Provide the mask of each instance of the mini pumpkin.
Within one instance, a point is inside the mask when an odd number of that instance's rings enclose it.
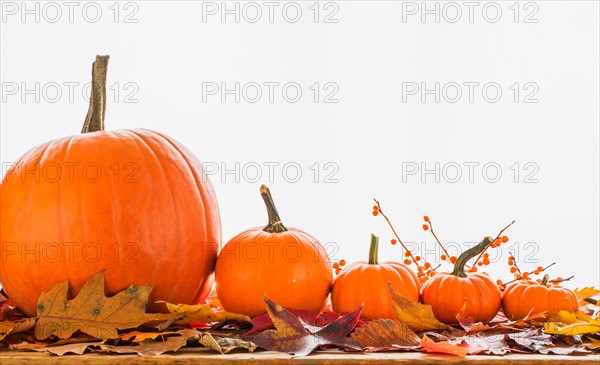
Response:
[[[407,266],[401,263],[393,262],[378,263],[378,237],[372,234],[368,262],[356,262],[346,267],[336,278],[333,285],[331,299],[333,310],[339,313],[351,312],[364,303],[361,317],[367,319],[388,318],[393,319],[397,318],[393,308],[389,285],[399,294],[413,301],[418,302],[419,298],[420,285],[417,275]]]
[[[164,134],[144,129],[104,131],[104,121],[108,56],[98,56],[94,62],[92,92],[88,114],[81,134],[52,141],[32,149],[22,157],[6,175],[0,187],[0,238],[3,260],[0,266],[0,277],[4,290],[25,314],[35,317],[38,299],[41,293],[50,291],[56,284],[68,280],[73,294],[77,294],[89,278],[105,269],[107,295],[114,295],[133,284],[154,286],[148,303],[161,300],[177,303],[195,304],[204,300],[212,288],[212,275],[221,239],[221,229],[217,200],[211,184],[195,156],[181,144]],[[150,304],[152,310],[164,309],[156,305]]]
[[[318,240],[307,232],[296,228],[287,227],[282,223],[269,189],[263,184],[260,191],[266,206],[269,222],[265,227],[255,227],[242,232],[231,239],[223,248],[218,257],[215,272],[216,291],[223,308],[231,312],[239,313],[254,317],[266,313],[266,309],[263,294],[283,307],[299,310],[306,310],[318,313],[324,308],[331,288],[333,276],[328,256]]]
[[[479,254],[494,240],[490,237],[485,237],[479,244],[464,252],[458,257],[451,273],[438,273],[425,283],[422,288],[421,299],[422,303],[431,305],[435,316],[439,321],[449,324],[457,323],[456,316],[464,306],[465,314],[472,317],[475,322],[488,322],[495,317],[500,307],[501,299],[501,293],[496,283],[485,273],[465,273],[465,265],[472,258]]]
[[[577,310],[579,306],[579,302],[575,293],[571,290],[558,285],[548,284],[548,277],[546,274],[540,283],[529,280],[519,281],[508,285],[502,295],[502,307],[505,314],[510,320],[519,320],[529,316],[545,313],[550,314],[565,310],[571,312]]]

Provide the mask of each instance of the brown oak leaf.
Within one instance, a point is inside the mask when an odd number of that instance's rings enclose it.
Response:
[[[309,354],[318,347],[326,345],[330,345],[352,350],[360,351],[361,348],[349,341],[346,337],[354,328],[359,319],[362,310],[362,306],[355,311],[344,315],[326,326],[321,328],[314,332],[306,328],[302,320],[284,308],[269,299],[265,295],[264,299],[266,304],[267,312],[274,324],[276,330],[267,330],[244,337],[259,346],[268,350],[288,353],[297,356],[305,356]]]
[[[35,335],[38,340],[44,340],[52,336],[56,336],[61,339],[67,339],[76,332],[80,331],[98,339],[110,339],[119,337],[117,331],[137,327],[148,322],[166,320],[174,316],[165,314],[151,314],[145,313],[148,297],[153,287],[131,285],[130,287],[110,298],[106,297],[104,290],[104,272],[102,271],[88,281],[74,299],[68,300],[68,281],[58,284],[50,292],[41,294],[38,303],[38,321],[35,327]]]
[[[389,287],[393,302],[393,306],[399,321],[406,324],[410,328],[415,331],[443,330],[449,328],[447,325],[437,320],[434,315],[431,306],[418,303],[410,300],[394,292],[394,291],[390,282]]]
[[[352,340],[358,345],[363,348],[386,348],[393,345],[402,347],[415,346],[419,344],[420,340],[416,333],[410,329],[407,325],[397,320],[385,319],[375,319],[355,329],[351,336]]]

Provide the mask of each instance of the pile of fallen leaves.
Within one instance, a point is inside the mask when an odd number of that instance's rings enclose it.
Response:
[[[189,351],[228,353],[235,350],[252,352],[259,348],[303,356],[320,349],[337,348],[346,351],[369,352],[392,351],[411,351],[443,353],[461,356],[477,354],[500,355],[511,353],[531,353],[568,355],[600,352],[600,323],[598,302],[591,298],[599,295],[600,291],[593,287],[575,291],[581,301],[581,309],[575,313],[561,312],[548,316],[540,315],[519,321],[510,321],[500,313],[490,324],[476,323],[462,312],[457,314],[458,326],[452,327],[438,321],[429,306],[413,302],[392,292],[397,319],[379,319],[365,322],[360,319],[361,307],[351,313],[342,314],[326,311],[318,315],[310,312],[285,309],[265,297],[267,314],[251,319],[243,315],[225,312],[221,309],[217,299],[213,297],[205,305],[176,305],[164,302],[167,314],[145,313],[151,287],[133,285],[115,296],[107,298],[104,292],[104,274],[100,273],[88,281],[76,298],[68,299],[68,281],[58,285],[50,292],[42,294],[38,303],[38,317],[26,318],[0,293],[0,348],[13,350],[47,352],[55,355],[80,354],[87,352],[127,354],[154,356],[179,350],[184,347]]]

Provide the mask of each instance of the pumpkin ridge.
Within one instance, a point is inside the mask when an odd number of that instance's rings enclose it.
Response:
[[[205,229],[201,238],[203,246],[206,252],[202,253],[203,260],[208,260],[210,254],[214,254],[214,258],[210,270],[214,272],[216,265],[219,252],[222,246],[222,228],[219,214],[213,214],[219,211],[218,200],[217,202],[216,193],[211,182],[207,177],[205,182],[199,177],[195,168],[190,159],[195,157],[191,154],[186,154],[181,149],[185,146],[180,146],[168,136],[162,133],[150,130],[145,130],[150,133],[158,135],[173,147],[181,156],[186,163],[194,179],[199,200],[201,216],[197,218],[200,224],[202,222],[204,227],[212,227],[217,226],[216,232],[216,237],[213,237],[209,229]],[[214,275],[203,281],[199,288],[194,300],[202,296],[204,292],[212,290],[211,283],[214,279]],[[201,161],[196,160],[203,176],[207,176]],[[208,245],[215,245],[215,251],[208,252]],[[207,207],[210,208],[210,213],[207,213]],[[215,242],[208,242],[214,239]]]
[[[163,244],[171,245],[172,244],[176,245],[178,249],[176,250],[177,254],[176,262],[181,262],[181,252],[180,247],[182,239],[182,234],[180,214],[175,203],[175,197],[169,176],[166,173],[162,162],[148,141],[147,141],[139,134],[135,130],[131,130],[131,134],[137,137],[141,142],[147,149],[152,156],[152,158],[158,167],[168,188],[170,199],[166,199],[169,201],[177,221],[177,230],[175,242],[164,242]],[[173,285],[169,296],[167,300],[170,302],[177,290],[177,286]],[[155,278],[157,274],[163,274],[156,270],[159,265],[155,265],[151,282],[156,282]],[[175,277],[180,277],[182,265],[176,265],[175,273]],[[147,161],[148,159],[144,153],[144,155]],[[161,257],[163,255],[157,255]]]
[[[62,201],[64,180],[61,179],[60,183],[58,187],[58,214],[57,214],[59,222],[58,226],[60,234],[61,240],[61,244],[64,248],[64,244],[66,240],[64,234],[65,230],[63,226],[62,212],[63,206]],[[72,142],[73,142],[74,136],[68,138],[64,147],[64,153],[62,159],[63,162],[68,162],[66,157],[70,150]],[[66,274],[70,281],[71,274],[69,269],[70,267],[68,260],[66,259],[66,255],[62,255],[63,257],[63,267],[65,268]]]

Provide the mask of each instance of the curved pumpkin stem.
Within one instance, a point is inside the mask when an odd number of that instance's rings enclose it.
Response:
[[[467,275],[464,270],[465,266],[470,259],[478,255],[485,250],[488,245],[492,243],[494,239],[490,236],[486,236],[479,244],[467,250],[460,255],[457,259],[455,263],[453,272],[451,274],[462,278],[467,277]]]
[[[371,240],[369,252],[369,259],[368,264],[373,265],[377,265],[378,263],[378,252],[379,238],[375,234],[371,234]]]
[[[264,185],[262,185],[260,191],[262,197],[265,203],[268,215],[269,221],[268,225],[263,228],[264,232],[275,233],[279,233],[284,232],[288,230],[281,221],[279,214],[275,205],[269,189]]]
[[[106,79],[109,56],[103,56],[97,55],[92,68],[92,81],[89,106],[88,111],[81,133],[89,133],[105,130],[104,122],[106,106]]]

